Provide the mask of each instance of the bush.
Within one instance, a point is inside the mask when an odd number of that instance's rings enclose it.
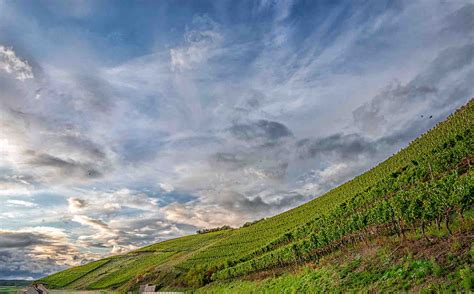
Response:
[[[213,232],[225,230],[228,230],[233,229],[233,228],[227,225],[223,225],[225,226],[213,228],[207,229],[202,229],[197,231],[198,234],[203,234]]]

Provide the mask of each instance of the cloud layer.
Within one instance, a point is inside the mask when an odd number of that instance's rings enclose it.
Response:
[[[110,2],[74,2],[70,8],[53,1],[29,3],[0,2],[0,193],[0,278],[36,278],[63,268],[103,256],[125,252],[144,245],[193,232],[200,228],[224,225],[238,226],[247,221],[279,213],[316,197],[380,162],[440,121],[474,95],[474,53],[473,33],[474,5],[468,1],[444,2],[422,1],[370,1],[365,3],[284,1],[196,2],[159,2],[152,8],[139,4],[127,7]]]

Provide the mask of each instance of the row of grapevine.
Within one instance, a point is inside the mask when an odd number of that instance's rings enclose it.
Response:
[[[329,241],[340,239],[347,234],[372,225],[385,223],[393,230],[398,229],[397,233],[403,233],[405,222],[420,227],[423,232],[427,223],[434,221],[439,224],[442,218],[449,227],[449,215],[454,211],[461,213],[471,204],[472,192],[466,185],[459,185],[454,189],[452,184],[462,171],[454,170],[457,164],[467,161],[467,166],[462,167],[465,172],[470,169],[469,163],[474,152],[474,143],[471,132],[473,125],[473,101],[454,115],[450,116],[449,121],[439,125],[393,157],[378,166],[369,172],[330,192],[341,191],[343,186],[350,186],[352,193],[344,192],[346,200],[333,209],[329,209],[331,217],[324,213],[313,214],[313,218],[296,229],[282,234],[277,238],[237,259],[227,260],[224,267],[215,277],[226,276],[238,267],[257,267],[260,261],[263,268],[266,259],[273,260],[272,264],[280,264],[287,257],[291,260],[289,252],[295,252],[295,248],[304,248],[297,253],[302,257],[309,247],[308,234],[312,234],[312,244],[319,240],[321,246]],[[345,220],[343,224],[335,223],[329,228],[327,222],[331,218],[338,220]],[[324,227],[328,228],[315,240],[314,233]],[[371,177],[370,181],[361,181],[367,174]],[[440,174],[452,172],[448,177]],[[444,180],[432,178],[442,176]],[[425,179],[431,179],[430,183],[425,183]],[[411,189],[415,184],[417,189]],[[452,197],[447,195],[457,195]]]
[[[284,265],[312,258],[316,258],[352,241],[359,241],[356,237],[367,238],[374,233],[380,233],[382,229],[395,233],[402,234],[409,226],[413,229],[419,228],[423,230],[426,225],[442,217],[445,221],[449,230],[449,217],[455,213],[461,214],[474,204],[474,171],[469,171],[465,176],[459,176],[455,173],[449,174],[432,182],[417,187],[411,190],[403,190],[390,199],[381,201],[376,205],[361,213],[355,213],[349,218],[341,219],[336,212],[326,217],[323,221],[319,222],[320,228],[304,239],[279,248],[242,263],[224,269],[214,274],[212,278],[216,280],[233,278],[256,271]]]

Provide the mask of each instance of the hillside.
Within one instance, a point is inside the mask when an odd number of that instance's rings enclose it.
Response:
[[[299,291],[338,289],[419,290],[426,288],[472,289],[471,277],[473,270],[473,225],[474,173],[472,168],[474,157],[474,99],[468,104],[396,154],[372,169],[306,204],[243,228],[187,236],[151,245],[129,253],[100,260],[51,275],[41,280],[55,288],[136,290],[141,283],[158,283],[163,289],[198,289],[205,292],[261,292],[288,289]]]

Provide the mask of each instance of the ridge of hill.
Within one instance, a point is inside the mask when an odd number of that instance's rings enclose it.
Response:
[[[311,289],[324,289],[318,285],[340,285],[340,290],[357,289],[357,284],[345,284],[344,279],[361,278],[352,274],[353,269],[367,275],[372,267],[385,268],[386,272],[378,272],[375,278],[360,286],[369,289],[397,289],[399,282],[407,284],[402,290],[421,288],[431,279],[437,283],[449,285],[458,281],[459,287],[454,289],[472,288],[473,228],[474,173],[472,169],[474,158],[474,99],[468,103],[435,127],[412,142],[408,146],[375,167],[315,199],[283,213],[241,228],[187,236],[154,244],[126,254],[107,258],[63,271],[41,279],[53,288],[88,289],[115,289],[121,292],[137,289],[140,284],[151,283],[157,284],[163,289],[199,289],[208,292],[247,292],[254,288],[256,292],[264,292],[269,289],[283,289],[297,285],[305,285]],[[446,254],[436,256],[422,255],[435,245]],[[324,265],[324,260],[330,260],[335,256],[343,257],[339,266]],[[405,253],[395,258],[379,251],[400,249]],[[361,251],[357,258],[349,256],[348,248]],[[363,248],[375,248],[377,258],[365,252]],[[397,273],[410,277],[403,280],[390,279]],[[455,260],[457,262],[440,262],[437,258]],[[448,281],[449,271],[455,271],[455,276]],[[377,284],[379,279],[385,279],[386,284]],[[421,245],[412,249],[411,243]],[[456,250],[445,250],[453,246]],[[421,267],[422,274],[417,274]]]

